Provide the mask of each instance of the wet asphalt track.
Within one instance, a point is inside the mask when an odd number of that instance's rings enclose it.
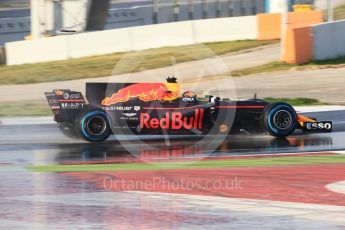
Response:
[[[64,137],[55,125],[0,125],[0,203],[0,227],[6,229],[144,229],[240,229],[255,226],[266,229],[305,229],[306,225],[310,229],[335,229],[345,227],[345,222],[342,222],[345,210],[341,207],[286,203],[282,202],[234,199],[230,198],[182,195],[158,193],[128,192],[109,192],[72,175],[61,173],[30,173],[23,166],[34,163],[53,162],[116,161],[175,159],[211,156],[245,155],[271,153],[292,153],[308,151],[329,151],[345,149],[345,111],[308,114],[321,120],[330,120],[334,122],[334,132],[329,134],[306,134],[297,133],[285,140],[279,140],[263,135],[241,135],[231,136],[226,140],[218,142],[207,139],[177,138],[168,143],[163,139],[156,137],[148,137],[142,142],[127,139],[131,137],[122,136],[117,140],[113,139],[101,144],[92,144]],[[217,143],[217,148],[210,146],[210,142]]]
[[[36,125],[4,125],[0,126],[0,162],[20,162],[24,163],[39,162],[61,162],[99,160],[103,160],[121,158],[136,158],[149,157],[153,160],[167,157],[166,153],[178,152],[180,154],[174,154],[174,158],[212,156],[221,156],[251,154],[282,153],[330,151],[341,150],[345,150],[345,111],[333,111],[329,112],[310,113],[306,114],[320,120],[333,121],[334,125],[333,133],[315,134],[305,134],[297,132],[293,135],[285,140],[277,139],[264,135],[252,135],[242,134],[233,136],[229,136],[226,140],[211,140],[210,137],[198,138],[194,138],[178,137],[169,141],[157,136],[145,136],[140,142],[129,136],[124,136],[112,137],[104,143],[96,144],[87,143],[83,141],[74,139],[70,139],[62,135],[54,124]]]

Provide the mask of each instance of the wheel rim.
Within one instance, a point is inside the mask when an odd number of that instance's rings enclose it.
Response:
[[[280,129],[288,129],[291,125],[292,121],[292,117],[290,113],[288,111],[284,110],[280,110],[276,113],[275,114],[273,118],[273,121],[276,127]]]
[[[104,134],[105,130],[106,130],[107,126],[106,122],[104,118],[100,116],[94,116],[87,120],[86,127],[89,133],[96,136],[100,136],[100,135]]]

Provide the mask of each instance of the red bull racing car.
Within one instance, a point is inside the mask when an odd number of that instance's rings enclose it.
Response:
[[[328,121],[319,122],[315,119],[296,113],[293,107],[285,103],[269,103],[260,99],[236,100],[211,96],[199,97],[192,91],[186,91],[182,93],[177,78],[167,78],[167,83],[86,83],[86,98],[79,92],[68,90],[55,90],[45,93],[47,100],[54,114],[54,118],[63,133],[71,137],[80,137],[90,142],[104,142],[111,134],[158,135],[181,135],[185,134],[192,135],[227,135],[231,133],[242,132],[246,133],[265,132],[275,137],[284,138],[292,134],[297,128],[305,132],[332,132],[332,122]]]

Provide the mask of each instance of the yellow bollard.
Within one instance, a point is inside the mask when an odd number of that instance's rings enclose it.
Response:
[[[294,12],[304,12],[313,10],[313,9],[312,5],[304,4],[295,4],[297,5],[293,5]]]

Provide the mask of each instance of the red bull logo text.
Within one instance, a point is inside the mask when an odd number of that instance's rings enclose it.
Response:
[[[196,109],[193,116],[185,116],[180,112],[166,112],[165,117],[161,118],[162,119],[155,118],[151,118],[150,114],[148,113],[141,113],[140,116],[140,128],[143,129],[143,128],[150,129],[171,129],[176,130],[181,129],[185,129],[189,130],[194,129],[202,129],[203,125],[204,109]]]
[[[179,98],[180,87],[178,83],[137,83],[139,84],[134,84],[126,87],[113,94],[112,96],[106,98],[102,101],[102,105],[107,106],[114,105],[114,104],[126,102],[132,98],[138,98],[143,101],[146,102],[157,100],[171,101]]]

